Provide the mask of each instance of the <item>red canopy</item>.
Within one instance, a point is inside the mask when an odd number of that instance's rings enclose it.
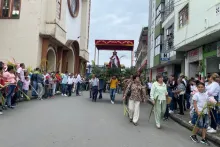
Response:
[[[133,51],[134,45],[134,40],[95,40],[95,44],[97,49],[100,50],[115,50],[124,51],[122,50],[129,51]]]

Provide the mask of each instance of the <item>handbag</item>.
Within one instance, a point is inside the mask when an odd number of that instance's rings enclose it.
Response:
[[[166,96],[166,100],[167,104],[170,104],[172,100],[172,98],[168,96]]]
[[[131,95],[131,89],[132,83],[129,88],[129,90],[127,94],[127,97],[130,97]]]

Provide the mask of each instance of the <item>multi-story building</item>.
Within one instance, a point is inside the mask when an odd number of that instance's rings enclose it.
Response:
[[[151,17],[149,17],[149,24],[151,28],[151,34],[149,30],[149,38],[150,38],[148,50],[149,48],[149,53],[148,57],[151,58],[149,62],[150,62],[149,66],[148,67],[150,70],[150,75],[151,79],[155,79],[156,75],[160,73],[165,76],[167,76],[171,74],[175,74],[177,76],[181,73],[182,69],[181,68],[181,64],[184,58],[183,54],[180,52],[176,52],[174,49],[174,37],[175,39],[174,28],[175,19],[174,12],[174,0],[151,0],[150,3],[150,9]]]
[[[49,71],[53,71],[58,70],[63,72],[65,71],[79,73],[81,69],[85,70],[89,55],[88,50],[90,7],[90,0],[0,0],[0,45],[0,60],[6,61],[11,60],[12,56],[18,63],[24,63],[28,66],[45,68]]]
[[[197,0],[179,1],[175,0],[175,11],[174,9],[175,20],[174,34],[175,34],[174,42],[175,50],[178,51],[185,51],[185,75],[192,77],[199,73],[202,77],[208,73],[220,72],[220,12],[220,1],[212,0],[205,1]]]
[[[136,51],[135,52],[136,63],[135,64],[136,69],[140,70],[139,71],[143,70],[143,67],[145,67],[147,63],[147,49],[148,45],[147,47],[148,41],[148,27],[144,27],[141,32],[139,39],[139,43]]]
[[[197,74],[203,75],[208,73],[219,72],[220,56],[218,53],[220,53],[220,42],[218,42],[220,38],[219,31],[220,33],[220,11],[220,3],[214,0],[205,1],[193,0],[150,0],[149,27],[149,34],[148,51],[149,63],[148,67],[150,70],[152,80],[155,79],[156,74],[161,73],[165,76],[172,74],[174,74],[177,78],[181,72],[182,73],[189,77],[193,77]]]

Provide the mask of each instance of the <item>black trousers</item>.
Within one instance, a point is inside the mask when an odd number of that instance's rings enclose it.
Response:
[[[79,81],[76,85],[76,95],[79,95],[80,83]]]
[[[102,99],[102,89],[100,89],[98,90],[99,94],[99,99]]]
[[[73,85],[72,84],[68,84],[67,90],[68,92],[68,96],[71,96],[72,95],[72,91]]]
[[[180,111],[180,114],[184,114],[184,95],[179,95],[178,98],[178,103]]]
[[[98,86],[93,86],[92,89],[92,98],[95,102],[96,101],[98,93]]]

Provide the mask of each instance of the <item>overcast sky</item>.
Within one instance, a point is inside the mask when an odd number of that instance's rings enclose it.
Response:
[[[136,50],[138,43],[139,36],[142,28],[148,25],[148,0],[92,0],[91,7],[91,11],[90,34],[89,47],[90,59],[90,63],[94,58],[95,40],[97,39],[116,40],[120,39],[125,40],[135,40],[135,46],[134,50]],[[124,64],[126,66],[131,66],[131,53],[127,51],[118,52],[118,56],[120,57],[125,54],[125,57],[121,59],[121,64]],[[100,51],[99,64],[102,65],[106,62],[110,62],[108,61],[112,54],[112,51]]]

